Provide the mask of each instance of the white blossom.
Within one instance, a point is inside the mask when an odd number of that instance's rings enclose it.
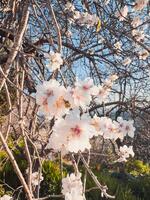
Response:
[[[112,121],[110,118],[106,117],[100,117],[94,116],[91,121],[91,125],[93,125],[97,132],[97,135],[100,135],[104,137],[104,139],[111,139],[116,140],[118,138],[123,139],[123,135],[120,131],[118,127],[119,127],[117,122]]]
[[[120,147],[119,151],[119,155],[121,157],[116,161],[119,162],[126,162],[127,160],[128,157],[129,159],[130,155],[133,157],[134,157],[133,146],[126,147],[128,146],[124,145],[124,146]]]
[[[64,153],[69,152],[73,152],[77,153],[79,150],[83,151],[86,149],[90,149],[91,145],[90,144],[90,138],[94,137],[92,136],[97,134],[94,128],[90,123],[90,119],[91,120],[88,114],[83,114],[80,118],[80,114],[79,110],[73,110],[67,115],[66,115],[65,119],[62,118],[57,120],[53,128],[53,132],[51,136],[50,137],[49,142],[47,148],[51,148],[57,151],[63,151]]]
[[[134,137],[135,127],[133,125],[134,121],[132,120],[126,121],[128,120],[123,120],[120,116],[117,120],[119,123],[119,130],[122,134],[123,133],[124,136],[128,135],[129,137],[133,138]]]
[[[67,175],[67,177],[62,179],[62,194],[65,196],[65,200],[85,200],[85,197],[83,193],[83,188],[81,180],[81,174],[79,173],[76,175],[73,173],[69,175]]]
[[[94,86],[92,89],[92,94],[95,95],[95,99],[96,97],[95,101],[100,104],[103,102],[105,102],[107,97],[108,97],[110,90],[115,80],[119,78],[118,77],[115,73],[114,75],[112,75],[105,81],[103,85]]]
[[[39,111],[46,116],[51,117],[55,116],[58,117],[62,116],[63,115],[68,112],[68,106],[66,106],[66,103],[63,97],[64,97],[66,93],[66,90],[63,85],[62,87],[57,81],[52,79],[53,80],[48,81],[44,81],[43,84],[38,85],[36,89],[37,89],[36,96],[36,102],[39,106],[40,105]]]
[[[91,120],[91,124],[95,129],[97,134],[95,135],[103,135],[103,133],[101,131],[101,118],[96,116],[96,114]]]
[[[63,63],[63,59],[61,58],[61,54],[59,53],[50,52],[50,54],[45,57],[48,58],[49,58],[50,62],[51,63],[47,66],[53,71],[55,71],[55,70],[60,68],[60,67]]]
[[[65,97],[66,101],[67,99],[71,105],[72,109],[73,108],[81,106],[83,109],[87,109],[86,108],[90,103],[92,99],[91,95],[92,93],[93,84],[93,80],[92,79],[88,77],[88,78],[84,79],[86,80],[80,81],[82,80],[77,80],[75,83],[75,87],[73,88],[68,87],[67,89],[67,93]]]
[[[99,86],[95,86],[93,89],[93,94],[95,94],[95,102],[99,104],[100,104],[106,101],[107,98],[109,94],[110,90],[108,87],[104,87],[100,85]]]
[[[74,14],[74,19],[76,20],[81,18],[81,13],[79,11],[75,11]]]

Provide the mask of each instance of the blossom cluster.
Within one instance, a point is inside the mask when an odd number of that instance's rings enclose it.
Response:
[[[98,103],[103,103],[108,95],[114,81],[118,78],[116,75],[112,75],[101,85],[95,86],[92,79],[88,78],[84,80],[76,80],[74,87],[69,87],[65,88],[64,86],[60,85],[58,81],[54,80],[46,81],[42,84],[37,86],[36,101],[40,105],[39,110],[46,116],[51,118],[55,117],[55,121],[49,141],[47,148],[53,149],[56,151],[61,151],[65,154],[69,152],[73,152],[78,153],[79,150],[82,151],[91,147],[90,143],[90,139],[94,136],[102,135],[105,139],[110,139],[115,140],[120,137],[121,141],[127,135],[133,138],[135,129],[132,120],[128,121],[118,118],[118,121],[114,121],[107,117],[100,117],[94,116],[92,119],[87,110],[92,100]]]
[[[93,98],[94,100],[100,104],[101,103],[105,101],[108,95],[113,83],[117,78],[117,76],[115,75],[111,75],[109,79],[105,81],[103,85],[97,85],[99,86],[94,85],[93,80],[89,78],[84,79],[86,80],[80,81],[82,80],[77,80],[74,87],[68,87],[66,88],[63,86],[57,81],[53,79],[49,81],[45,81],[41,84],[37,86],[36,99],[37,104],[40,105],[39,111],[48,117],[53,117],[57,118],[61,117],[69,112],[70,109],[73,109],[81,107],[84,110],[86,110]]]
[[[115,140],[120,137],[121,141],[127,135],[131,137],[134,137],[134,133],[135,129],[133,125],[133,121],[131,120],[127,121],[120,118],[119,117],[118,122],[114,121],[107,117],[99,117],[95,116],[92,118],[87,114],[82,114],[80,117],[80,113],[79,110],[72,110],[63,120],[63,118],[56,120],[53,128],[53,132],[49,140],[49,142],[47,148],[51,148],[55,150],[56,151],[61,151],[65,154],[69,152],[79,153],[77,152],[80,151],[78,150],[83,151],[86,149],[91,149],[90,140],[93,136],[99,136],[99,135],[103,136],[104,139],[108,139]]]
[[[75,22],[82,26],[86,25],[88,28],[98,24],[99,19],[96,14],[90,14],[87,12],[81,12],[77,11],[72,3],[68,2],[65,6],[65,11],[68,12],[72,13],[72,19],[71,17],[70,22]]]
[[[62,194],[65,195],[65,200],[77,200],[75,199],[81,200],[85,200],[85,197],[83,193],[83,188],[81,180],[81,174],[79,173],[76,175],[73,173],[69,175],[67,175],[67,177],[62,179]]]
[[[144,22],[139,16],[133,15],[133,17],[131,21],[131,25],[133,29],[132,28],[131,35],[132,35],[135,42],[136,43],[140,42],[144,42],[146,39],[147,38],[143,28],[142,25]],[[115,15],[119,20],[119,21],[123,21],[127,18],[129,11],[140,11],[144,9],[148,4],[148,0],[136,0],[134,5],[130,8],[126,5],[119,10]],[[148,51],[144,49],[143,51],[142,49],[137,52],[137,53],[140,60],[146,60],[149,55],[149,53]],[[120,41],[119,41],[118,41],[114,44],[114,48],[118,51],[119,50],[120,52],[122,45]],[[124,60],[122,64],[125,65],[129,65],[131,63],[131,59],[129,58],[128,58]]]

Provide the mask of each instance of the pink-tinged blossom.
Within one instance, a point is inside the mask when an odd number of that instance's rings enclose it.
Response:
[[[118,17],[120,21],[123,21],[127,15],[128,13],[128,6],[124,6],[120,11],[120,12],[117,13],[117,17]]]
[[[91,90],[93,86],[93,80],[91,78],[87,77],[85,80],[81,81],[82,80],[77,80],[75,84],[75,88],[76,87],[80,90],[82,90],[82,92],[87,94],[91,94]]]
[[[103,134],[101,131],[101,124],[102,122],[100,117],[98,117],[95,115],[91,120],[91,125],[95,128],[96,132],[96,136],[100,135],[104,135]]]
[[[149,0],[136,0],[134,7],[134,10],[139,11],[141,10],[147,5],[148,1]]]
[[[104,89],[109,88],[107,89],[111,89],[112,85],[113,87],[114,81],[116,81],[118,78],[119,77],[115,74],[110,76],[109,75],[108,79],[106,79],[103,85]]]
[[[85,200],[85,197],[83,193],[83,186],[81,180],[81,174],[79,173],[76,175],[73,173],[69,175],[66,176],[68,177],[63,178],[62,181],[62,193],[65,197],[65,200]]]
[[[127,147],[125,144],[124,146],[120,147],[119,152],[119,154],[120,158],[116,161],[119,162],[125,162],[128,160],[126,159],[130,157],[130,154],[133,158],[135,154],[134,154],[133,150],[133,146],[131,146]]]
[[[55,124],[53,128],[53,132],[51,136],[50,135],[49,143],[47,148],[51,148],[57,151],[69,152],[73,152],[77,153],[79,150],[83,151],[86,149],[90,149],[91,145],[90,144],[90,138],[92,138],[95,134],[96,136],[96,132],[94,128],[90,123],[91,118],[90,118],[88,114],[83,114],[80,118],[80,112],[77,110],[72,110],[74,111],[70,111],[69,115],[66,115],[65,119],[60,119],[56,120]]]
[[[52,80],[48,81],[44,81],[43,84],[38,85],[36,89],[37,89],[36,96],[36,102],[39,106],[40,105],[39,111],[43,114],[49,117],[54,117],[52,116],[59,117],[63,115],[68,112],[68,108],[66,105],[65,101],[63,97],[65,96],[66,90],[63,86],[60,86],[59,82],[58,82],[55,80]]]
[[[91,125],[95,128],[97,134],[96,135],[96,136],[100,135],[103,136],[104,139],[109,139],[116,140],[118,138],[123,139],[123,134],[119,131],[118,127],[118,123],[111,120],[110,118],[106,117],[100,117],[94,116],[91,121]]]
[[[118,138],[123,139],[123,134],[119,131],[118,127],[118,123],[117,122],[113,122],[110,118],[106,117],[101,117],[100,120],[100,134],[101,132],[104,138],[105,139],[109,139],[116,140]]]
[[[129,137],[133,138],[134,137],[135,127],[133,125],[134,121],[132,120],[126,121],[128,120],[124,120],[120,117],[117,119],[119,123],[119,130],[122,134],[123,133],[124,136],[128,135]]]
[[[80,81],[82,80],[77,80],[75,83],[75,87],[73,88],[68,87],[67,89],[67,93],[65,97],[66,100],[69,101],[70,104],[72,108],[79,107],[79,106],[83,108],[84,109],[88,108],[87,107],[90,103],[92,99],[91,95],[92,93],[93,84],[93,80],[89,78],[84,79],[86,80]]]
[[[119,77],[115,74],[114,74],[110,76],[109,75],[109,80],[113,82],[117,80],[118,78]]]

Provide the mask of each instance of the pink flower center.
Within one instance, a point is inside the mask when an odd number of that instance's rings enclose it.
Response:
[[[80,127],[77,125],[73,128],[71,128],[72,134],[72,136],[76,136],[79,137],[80,136],[82,131]]]
[[[84,85],[83,88],[83,90],[87,90],[86,91],[90,89],[90,86],[86,85]]]

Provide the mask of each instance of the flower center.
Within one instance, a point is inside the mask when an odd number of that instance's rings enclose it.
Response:
[[[86,91],[90,89],[90,86],[86,85],[84,85],[83,88],[83,90],[87,90]]]
[[[81,130],[82,131],[78,125],[77,125],[73,128],[71,128],[72,134],[72,136],[77,136],[78,138],[81,134]]]

